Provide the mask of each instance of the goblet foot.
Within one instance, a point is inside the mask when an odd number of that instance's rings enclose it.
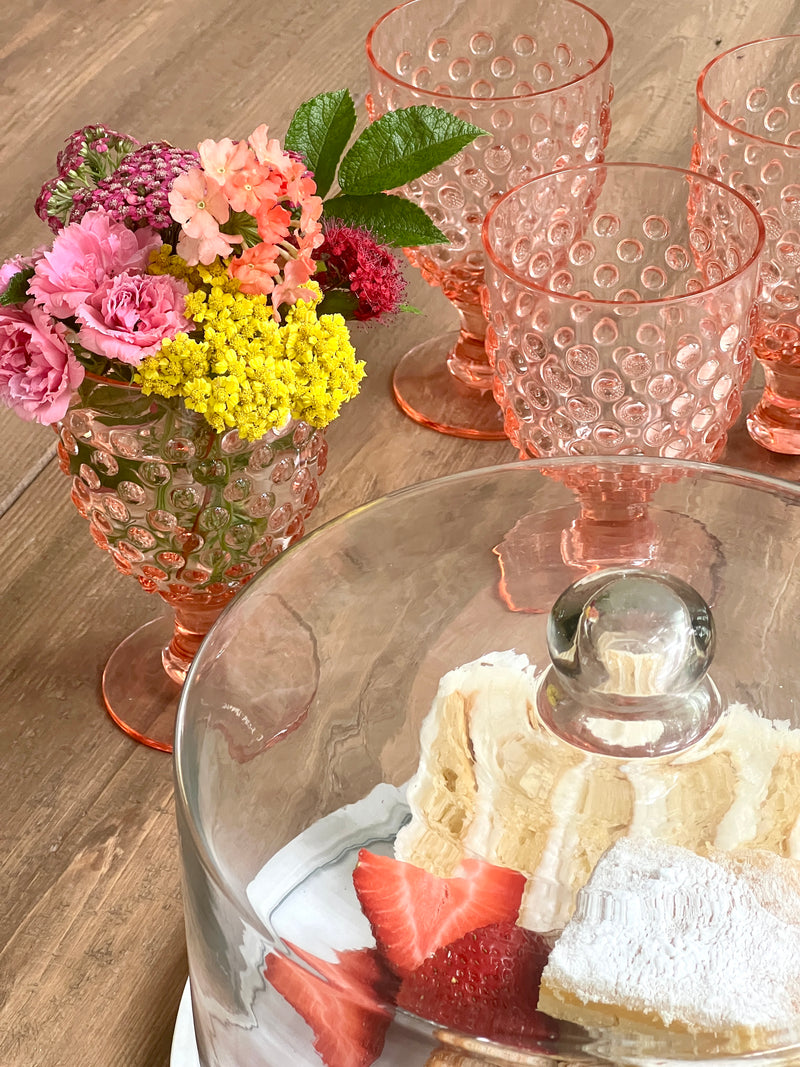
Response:
[[[398,406],[412,419],[441,433],[459,437],[486,440],[503,440],[506,436],[503,426],[503,415],[492,394],[490,382],[485,389],[467,385],[456,377],[448,367],[448,359],[460,337],[459,330],[429,339],[412,349],[398,362],[393,375],[393,390]]]
[[[181,686],[166,673],[161,653],[173,637],[174,623],[170,616],[163,616],[146,623],[123,640],[113,652],[107,663],[102,676],[102,693],[109,715],[122,730],[137,741],[164,752],[172,752],[175,723]]]

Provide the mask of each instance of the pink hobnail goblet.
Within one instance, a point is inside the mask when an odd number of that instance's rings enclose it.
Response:
[[[741,407],[742,388],[752,368],[751,338],[765,225],[747,198],[715,180],[689,171],[649,164],[612,163],[570,168],[536,178],[503,196],[490,210],[482,230],[487,259],[487,347],[494,364],[495,396],[504,413],[506,433],[524,458],[569,455],[646,455],[711,461],[718,457]]]
[[[717,178],[747,196],[760,211],[767,232],[761,272],[760,322],[753,341],[755,355],[763,368],[766,385],[762,396],[746,422],[751,438],[771,451],[800,455],[800,35],[750,42],[715,57],[701,73],[697,83],[698,115],[693,153],[693,168]]]
[[[492,397],[492,373],[485,349],[485,323],[479,301],[485,266],[479,230],[488,209],[505,191],[538,174],[572,164],[602,159],[610,128],[610,61],[613,37],[605,20],[576,0],[500,0],[457,5],[448,0],[410,0],[383,15],[366,38],[372,88],[367,105],[372,119],[402,107],[421,104],[440,106],[488,132],[444,164],[403,188],[400,192],[420,205],[446,235],[450,243],[408,250],[407,255],[429,283],[440,287],[459,313],[461,329],[432,339],[407,352],[393,372],[394,395],[403,411],[413,419],[443,433],[469,438],[503,439],[502,417]]]

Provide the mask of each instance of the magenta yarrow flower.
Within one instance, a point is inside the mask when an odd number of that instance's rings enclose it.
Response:
[[[364,228],[347,226],[332,220],[326,226],[318,255],[326,270],[314,276],[324,292],[339,289],[350,290],[359,301],[352,315],[358,320],[365,321],[397,313],[405,297],[406,283],[399,260],[386,245],[381,244]]]
[[[84,369],[65,340],[66,326],[55,321],[30,300],[26,305],[0,309],[0,401],[25,420],[50,424],[63,418],[69,404],[71,393],[84,378]]]
[[[70,224],[56,236],[51,249],[43,254],[36,264],[34,274],[29,283],[29,292],[46,311],[57,318],[70,318],[108,278],[128,271],[145,272],[151,253],[161,247],[161,237],[148,226],[132,231],[100,210],[87,213],[80,222]]]
[[[69,222],[73,205],[73,198],[77,191],[91,188],[114,171],[120,161],[140,143],[133,138],[116,132],[101,124],[97,124],[76,130],[66,141],[65,146],[57,156],[57,175],[44,183],[36,202],[35,209],[37,214],[56,234]]]
[[[74,169],[84,161],[91,151],[106,154],[111,150],[127,152],[138,146],[139,142],[131,136],[114,131],[102,124],[87,125],[77,130],[67,138],[64,148],[58,153],[56,164],[59,175],[63,175]]]
[[[194,326],[183,314],[185,298],[189,291],[186,283],[166,275],[153,276],[126,272],[104,281],[76,312],[76,318],[81,325],[77,341],[86,349],[104,357],[136,366],[146,357],[155,353],[164,340],[174,338],[178,332],[191,330]]]
[[[101,180],[94,189],[78,189],[74,194],[70,221],[77,221],[90,210],[103,209],[116,221],[132,225],[146,224],[155,229],[165,229],[173,224],[168,196],[170,188],[177,177],[198,166],[199,156],[197,152],[176,148],[165,142],[151,142],[128,154],[110,176]]]

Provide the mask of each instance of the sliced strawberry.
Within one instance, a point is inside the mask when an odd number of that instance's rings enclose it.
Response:
[[[401,977],[414,971],[425,958],[469,931],[492,923],[515,920],[519,911],[525,880],[521,873],[474,859],[463,860],[458,877],[439,878],[414,865],[372,853],[362,848],[353,876],[354,885],[363,910],[370,923],[379,949]]]
[[[397,998],[397,1005],[423,1018],[463,1032],[520,1047],[528,1047],[544,1039],[556,1037],[555,1022],[535,1010],[538,999],[541,975],[550,949],[538,934],[508,922],[500,922],[472,931],[451,944],[439,949],[412,974],[403,980]]]
[[[387,972],[378,954],[372,948],[340,952],[338,964],[324,961],[290,944],[290,948],[318,973],[312,973],[296,962],[276,953],[267,955],[265,975],[272,985],[302,1017],[315,1033],[314,1047],[327,1067],[369,1067],[381,1054],[392,1014],[380,1001],[393,999],[396,982]]]

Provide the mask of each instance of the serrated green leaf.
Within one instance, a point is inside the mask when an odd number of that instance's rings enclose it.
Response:
[[[355,127],[356,119],[355,105],[348,89],[320,94],[299,106],[290,123],[283,146],[302,155],[315,176],[318,195],[325,196],[331,187],[339,161]]]
[[[424,211],[416,204],[399,196],[383,193],[375,193],[370,195],[356,196],[343,194],[325,202],[324,211],[326,217],[339,219],[347,225],[367,228],[380,241],[396,247],[412,247],[420,245],[448,243],[448,239],[433,223]]]
[[[24,303],[29,299],[28,288],[28,283],[34,272],[34,268],[27,268],[12,276],[8,284],[2,294],[0,294],[0,305],[7,306]]]
[[[339,184],[345,194],[366,195],[400,187],[444,162],[485,131],[464,121],[447,111],[428,105],[419,105],[387,113],[364,130],[348,151],[339,168]]]

